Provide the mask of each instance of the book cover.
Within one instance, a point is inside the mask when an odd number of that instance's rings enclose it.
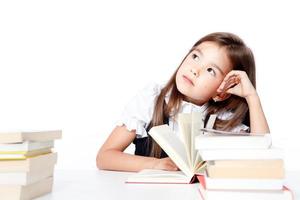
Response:
[[[45,149],[41,149],[30,151],[25,151],[7,152],[0,152],[0,161],[5,160],[21,160],[36,156],[45,154],[50,153],[51,153],[51,148],[43,148]]]
[[[53,183],[53,177],[48,177],[32,184],[26,185],[0,185],[0,194],[1,200],[30,200],[48,193],[52,191]]]
[[[214,178],[230,178],[261,179],[283,179],[285,174],[284,169],[284,164],[283,160],[220,160],[216,161],[208,161],[206,170],[209,177]]]
[[[0,185],[26,185],[34,183],[39,181],[43,179],[48,177],[53,176],[54,169],[54,165],[50,165],[33,171],[23,172],[10,172],[0,173]]]
[[[198,150],[198,154],[200,154],[203,160],[207,161],[216,160],[278,160],[276,159],[284,160],[284,153],[282,149],[274,147],[272,147],[268,149],[238,149],[240,150],[234,149],[217,149],[219,148],[213,149],[206,149]]]
[[[243,199],[244,200],[265,200],[269,199],[276,200],[293,200],[294,198],[293,194],[291,190],[285,186],[281,186],[278,190],[265,190],[261,188],[260,188],[256,190],[235,190],[213,189],[207,189],[205,179],[203,175],[199,176],[196,177],[199,181],[199,186],[198,190],[202,199],[205,200],[217,200],[222,199],[239,200]]]
[[[6,143],[2,144],[0,142],[0,153],[21,152],[30,151],[47,148],[53,148],[54,146],[54,142],[53,140],[51,141],[26,141],[18,143],[9,143],[11,144]]]
[[[282,189],[284,179],[258,179],[230,178],[214,178],[208,177],[207,173],[206,172],[201,175],[197,175],[198,180],[201,180],[201,185],[202,183],[205,189],[214,190],[278,190]]]
[[[10,132],[0,132],[0,143],[15,143],[22,142],[27,140],[32,141],[46,141],[58,139],[61,139],[62,133],[62,131],[60,130],[50,130],[48,131],[30,131]]]
[[[207,134],[205,135],[198,135],[195,139],[195,148],[199,150],[206,149],[217,149],[215,148],[222,149],[265,149],[270,148],[272,144],[271,135],[269,134],[248,134],[244,135],[232,134]]]
[[[26,172],[39,170],[48,167],[46,166],[51,166],[56,164],[57,162],[57,153],[47,153],[49,154],[44,154],[36,156],[21,160],[1,160],[0,163],[0,173],[9,172]]]

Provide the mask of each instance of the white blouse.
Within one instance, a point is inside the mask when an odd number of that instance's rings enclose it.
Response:
[[[137,93],[135,97],[126,105],[120,118],[116,124],[119,126],[125,125],[128,131],[136,130],[136,137],[139,138],[147,137],[147,133],[146,129],[151,121],[153,113],[156,100],[162,89],[165,85],[160,85],[155,83],[151,83]],[[204,115],[208,103],[201,106],[185,101],[182,101],[179,112],[180,113],[203,112]],[[169,118],[169,125],[173,130],[179,137],[179,130],[177,120],[177,116]],[[249,127],[241,123],[230,131],[245,131],[249,130]],[[220,119],[228,119],[233,114],[230,112],[226,112],[226,113],[216,116]],[[169,99],[169,93],[165,97],[166,104]]]

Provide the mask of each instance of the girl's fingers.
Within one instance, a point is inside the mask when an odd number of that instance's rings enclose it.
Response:
[[[166,163],[164,168],[167,170],[173,171],[177,171],[178,169],[175,164],[174,166],[172,163]]]
[[[238,73],[236,71],[232,71],[230,72],[225,76],[224,81],[226,81],[231,78],[235,76],[238,76]]]
[[[239,83],[239,78],[234,76],[235,77],[232,77],[226,81],[224,80],[218,89],[218,92],[222,92],[226,91],[226,90],[234,85]]]
[[[234,94],[235,92],[234,93],[234,88],[231,88],[226,91],[226,92],[230,94]]]
[[[178,170],[178,168],[174,162],[173,162],[169,157],[165,159],[167,160],[166,167],[169,169],[167,170],[176,171]]]

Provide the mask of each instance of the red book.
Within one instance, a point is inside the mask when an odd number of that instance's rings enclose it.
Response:
[[[294,199],[293,194],[291,190],[285,186],[283,186],[279,189],[273,190],[260,189],[252,190],[242,189],[244,190],[232,189],[208,189],[207,186],[207,178],[203,175],[198,175],[197,178],[200,182],[198,190],[199,190],[200,195],[203,200],[217,200],[222,199],[239,200],[243,199],[244,200],[264,200],[268,199],[277,200],[292,200]]]

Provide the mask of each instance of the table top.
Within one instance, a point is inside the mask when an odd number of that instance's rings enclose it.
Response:
[[[168,199],[177,200],[188,199],[201,199],[198,189],[198,183],[194,184],[126,184],[125,181],[132,173],[128,172],[122,172],[99,170],[55,170],[54,177],[54,183],[52,192],[37,199],[38,200],[62,200],[66,199],[79,200],[86,199],[90,200],[109,199],[123,199],[138,200]],[[292,189],[296,199],[300,199],[300,171],[292,171],[286,173],[285,185]]]

